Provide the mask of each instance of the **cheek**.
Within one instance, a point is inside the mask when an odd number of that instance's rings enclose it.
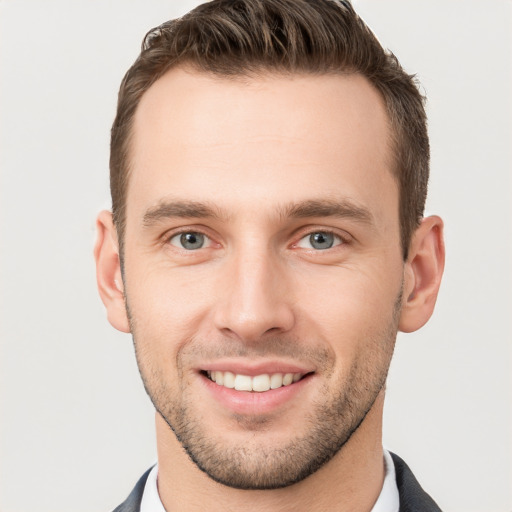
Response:
[[[365,271],[360,268],[330,268],[322,272],[323,275],[305,275],[296,281],[297,295],[295,299],[298,308],[297,317],[304,324],[313,325],[321,337],[332,343],[335,350],[342,350],[345,354],[353,353],[388,332],[390,327],[395,321],[395,305],[400,293],[401,279],[399,272],[388,272],[388,276],[381,276],[379,271]]]
[[[151,265],[141,266],[128,262],[127,267],[125,288],[128,299],[129,312],[136,331],[145,339],[151,337],[152,343],[165,345],[176,344],[186,340],[196,334],[197,328],[211,309],[215,301],[215,289],[211,273],[202,271],[195,267],[175,268],[153,261]]]

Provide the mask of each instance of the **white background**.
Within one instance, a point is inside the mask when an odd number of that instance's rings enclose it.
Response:
[[[152,408],[139,380],[129,336],[116,333],[107,322],[96,291],[92,254],[95,214],[108,204],[108,146],[118,87],[123,74],[138,53],[140,42],[146,30],[191,8],[196,2],[124,0],[0,0],[0,171],[0,287],[0,419],[0,512],[76,512],[107,511],[123,500],[139,476],[155,459]],[[512,207],[512,105],[512,4],[509,0],[461,1],[358,0],[354,4],[385,45],[394,51],[409,72],[416,72],[427,94],[432,151],[432,175],[428,210],[446,219],[447,268],[437,310],[431,322],[418,333],[400,337],[389,380],[384,435],[385,445],[405,458],[422,484],[447,512],[495,512],[512,510]]]

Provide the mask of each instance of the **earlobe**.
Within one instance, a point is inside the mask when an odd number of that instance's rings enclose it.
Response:
[[[433,216],[423,219],[413,236],[408,259],[405,265],[404,274],[403,305],[399,325],[399,329],[404,332],[412,332],[422,327],[429,319],[433,313],[444,268],[445,254],[443,235],[443,222],[438,216]]]
[[[112,213],[108,211],[102,211],[98,216],[96,224],[97,230],[97,238],[94,253],[96,264],[96,270],[97,284],[100,296],[106,308],[108,319],[112,326],[120,331],[128,333],[130,330],[128,318],[126,310],[117,236],[112,217]]]

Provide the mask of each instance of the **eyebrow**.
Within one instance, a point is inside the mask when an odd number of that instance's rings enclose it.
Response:
[[[373,221],[373,216],[367,208],[358,205],[348,199],[336,200],[323,199],[321,200],[307,200],[279,206],[277,210],[281,219],[291,218],[296,219],[320,217],[328,217],[345,218],[371,225]],[[157,205],[148,209],[143,218],[143,226],[150,227],[162,220],[172,218],[192,218],[226,220],[229,216],[218,207],[207,202],[189,201],[162,201]]]
[[[283,208],[281,214],[283,217],[296,218],[328,217],[346,218],[367,224],[373,224],[373,216],[367,208],[360,206],[347,199],[339,200],[307,200],[302,202],[289,204]]]
[[[211,218],[218,219],[224,217],[218,208],[205,202],[189,201],[172,201],[170,202],[161,202],[156,206],[148,209],[144,215],[143,220],[143,226],[150,227],[159,221],[171,218]]]

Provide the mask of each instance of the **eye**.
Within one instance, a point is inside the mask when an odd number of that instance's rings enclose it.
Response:
[[[207,247],[210,245],[210,239],[205,235],[201,233],[197,232],[183,232],[173,236],[169,241],[170,244],[181,249],[192,251]]]
[[[308,249],[323,250],[329,249],[335,246],[339,245],[344,242],[340,237],[331,232],[320,231],[311,233],[304,237],[298,242],[297,247]]]

